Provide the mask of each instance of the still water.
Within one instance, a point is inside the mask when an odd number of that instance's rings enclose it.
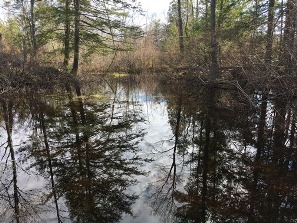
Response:
[[[82,95],[68,94],[62,89],[51,90],[31,89],[23,89],[18,92],[2,96],[0,101],[1,129],[1,147],[0,222],[47,222],[107,223],[118,222],[122,223],[225,222],[297,222],[297,172],[295,99],[253,89],[241,89],[194,83],[158,81],[147,78],[120,77],[122,78],[107,78],[81,85]]]

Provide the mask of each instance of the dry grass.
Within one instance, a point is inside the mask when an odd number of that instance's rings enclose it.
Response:
[[[117,51],[113,54],[102,56],[101,55],[93,56],[87,64],[82,65],[82,73],[96,73],[116,71],[133,73],[137,73],[142,72],[146,70],[151,70],[161,66],[160,59],[160,52],[158,48],[154,42],[153,38],[149,36],[133,41],[133,49],[128,51]]]

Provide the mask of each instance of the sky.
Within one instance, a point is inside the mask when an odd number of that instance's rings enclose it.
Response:
[[[167,15],[167,12],[169,8],[169,5],[172,0],[136,0],[141,3],[142,7],[143,10],[147,13],[148,19],[155,18],[159,18],[164,21]]]
[[[147,15],[148,18],[146,19],[153,19],[158,18],[164,21],[166,20],[167,12],[169,8],[169,3],[173,0],[136,0],[141,3],[143,11],[145,11]],[[0,0],[0,19],[2,19],[4,18],[3,14],[3,10],[1,10],[1,6],[3,2]]]
[[[140,2],[143,7],[143,9],[148,11],[151,12],[158,13],[162,13],[164,10],[166,13],[169,7],[170,1],[173,1],[171,0],[138,0],[138,2]]]

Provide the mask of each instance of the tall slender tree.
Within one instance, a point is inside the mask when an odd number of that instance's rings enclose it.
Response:
[[[296,59],[294,59],[295,44],[294,44],[296,33],[297,20],[296,22],[297,5],[294,0],[289,0],[287,1],[286,10],[286,17],[284,30],[283,45],[282,61],[285,68],[285,74],[292,74],[294,66],[296,66]]]
[[[64,59],[63,64],[64,70],[67,70],[69,65],[70,53],[70,0],[65,0],[65,20],[64,25],[65,29],[64,34]]]
[[[35,0],[30,0],[30,33],[31,47],[31,55],[33,59],[34,60],[36,56],[37,50],[36,33],[36,27],[35,22],[36,24],[35,11]]]
[[[179,0],[177,1],[178,5],[177,3],[178,13],[178,23],[179,39],[179,45],[180,51],[183,55],[184,48],[184,44],[183,29],[182,11],[181,1],[182,0]]]
[[[266,42],[266,46],[265,61],[266,65],[270,67],[271,62],[272,58],[272,52],[273,38],[274,24],[275,4],[275,0],[269,0],[268,14],[267,23],[267,27]]]
[[[210,48],[211,52],[211,65],[210,72],[211,78],[216,79],[219,75],[218,54],[218,45],[216,35],[216,0],[211,0],[211,11],[210,22],[211,28],[210,26],[211,36]]]
[[[75,76],[76,75],[78,71],[79,62],[79,58],[80,40],[80,0],[74,0],[74,19],[75,17],[74,24],[74,55],[72,69],[71,74],[72,72]]]

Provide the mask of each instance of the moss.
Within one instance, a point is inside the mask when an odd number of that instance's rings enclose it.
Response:
[[[99,94],[96,94],[92,95],[86,95],[78,96],[73,99],[74,101],[77,100],[102,100],[106,98],[106,96]]]
[[[111,76],[115,78],[121,78],[126,77],[129,75],[126,73],[120,73],[114,72],[116,73],[112,73]]]

